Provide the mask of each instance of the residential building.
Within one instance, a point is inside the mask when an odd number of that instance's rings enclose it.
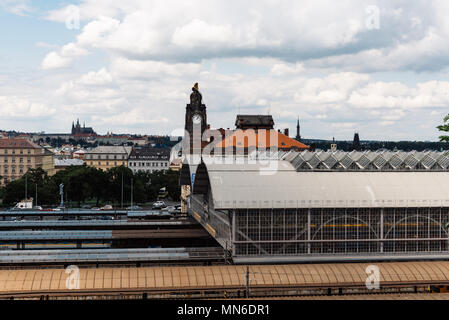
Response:
[[[87,165],[104,170],[123,165],[126,166],[128,165],[128,158],[132,150],[132,147],[124,146],[100,146],[91,150],[90,150],[85,153],[85,161]]]
[[[95,136],[95,141],[99,143],[100,144],[119,145],[127,144],[128,142],[129,136],[125,135],[115,135],[111,133],[109,133],[101,137],[100,135]]]
[[[72,153],[72,158],[77,159],[84,159],[85,157],[85,155],[86,151],[82,149],[80,149]]]
[[[134,173],[142,171],[153,173],[153,172],[162,170],[164,171],[169,169],[170,165],[170,148],[161,148],[139,147],[134,147],[130,155],[129,160],[129,167]]]
[[[80,159],[61,159],[55,158],[55,171],[57,172],[65,169],[69,167],[76,166],[81,166],[85,163],[84,160]]]
[[[240,130],[251,129],[262,129],[269,130],[274,129],[274,121],[271,115],[237,115],[235,123],[236,129],[242,129]]]
[[[19,178],[30,169],[39,167],[46,171],[48,175],[52,175],[55,173],[54,160],[54,154],[50,151],[26,139],[9,139],[0,139],[0,167],[1,185],[4,185]]]
[[[143,146],[147,144],[148,142],[147,138],[145,137],[130,137],[129,139],[128,137],[128,142],[132,143],[137,146]]]

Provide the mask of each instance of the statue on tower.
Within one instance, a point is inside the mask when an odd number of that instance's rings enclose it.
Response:
[[[197,108],[201,107],[202,103],[202,96],[198,89],[198,83],[195,83],[192,89],[192,92],[190,96],[190,105],[195,108],[195,107]]]

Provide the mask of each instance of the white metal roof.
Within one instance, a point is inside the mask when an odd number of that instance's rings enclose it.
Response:
[[[357,170],[378,171],[376,170],[385,171],[393,170],[400,171],[418,171],[423,170],[444,171],[449,170],[449,153],[446,151],[424,151],[420,152],[414,151],[409,152],[399,151],[366,151],[362,152],[354,151],[350,152],[338,151],[315,151],[317,152],[304,151],[300,152],[296,151],[290,151],[289,153],[280,155],[279,159],[290,161],[297,171],[320,170],[343,170],[352,171]]]
[[[449,207],[449,172],[425,171],[298,171],[289,161],[279,160],[274,160],[269,164],[253,164],[249,165],[206,163],[215,209],[236,208],[315,208],[378,207],[437,207],[442,206]]]

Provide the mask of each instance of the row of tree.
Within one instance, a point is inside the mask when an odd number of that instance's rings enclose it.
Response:
[[[31,169],[21,178],[9,183],[0,193],[3,199],[3,205],[10,206],[25,198],[25,196],[36,198],[39,205],[54,205],[60,202],[59,185],[64,183],[64,200],[80,205],[88,201],[94,201],[98,205],[107,203],[116,205],[127,204],[131,203],[131,190],[134,204],[150,202],[156,200],[160,189],[166,187],[169,197],[174,200],[179,200],[180,196],[179,179],[179,173],[171,170],[165,171],[157,171],[153,173],[145,172],[139,172],[135,174],[126,166],[115,167],[105,171],[84,165],[80,166],[69,167],[49,177],[42,168]]]

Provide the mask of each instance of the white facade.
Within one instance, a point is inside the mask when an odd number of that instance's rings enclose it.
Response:
[[[170,149],[160,149],[145,147],[140,148],[136,146],[131,153],[129,159],[128,163],[128,167],[135,173],[139,172],[139,171],[152,173],[158,171],[165,171],[169,169],[170,163]]]
[[[165,170],[164,171],[169,169],[170,162],[167,160],[158,160],[134,159],[129,161],[129,168],[135,173],[139,171],[143,171],[152,173],[156,171],[163,170]]]

